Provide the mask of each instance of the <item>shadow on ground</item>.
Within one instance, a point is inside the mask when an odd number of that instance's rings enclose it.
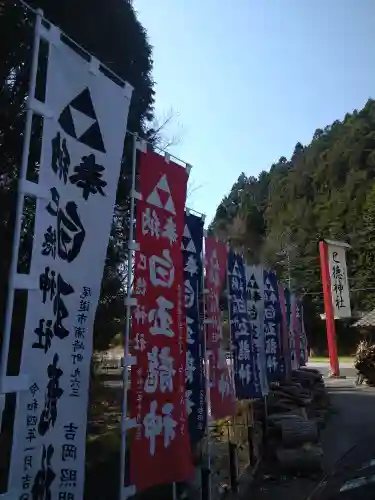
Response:
[[[375,430],[374,424],[375,420],[375,389],[363,386],[355,387],[353,378],[344,380],[328,380],[326,385],[331,398],[331,411],[325,429],[321,432],[321,437],[324,454],[322,473],[311,477],[294,477],[271,475],[260,477],[252,486],[250,495],[253,500],[301,500],[309,498],[312,493],[323,479],[331,476],[339,465],[339,461],[346,464],[340,477],[342,481],[366,460],[371,453],[371,448],[375,448],[373,438]],[[359,443],[367,443],[366,446],[355,446]],[[350,455],[350,460],[344,461],[345,457]],[[314,496],[314,500],[319,497]]]

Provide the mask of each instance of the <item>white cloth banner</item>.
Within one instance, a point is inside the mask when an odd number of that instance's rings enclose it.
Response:
[[[85,460],[87,410],[94,321],[97,307],[119,176],[132,89],[128,84],[122,87],[110,79],[61,41],[57,40],[50,44],[45,107],[53,116],[44,120],[39,188],[49,198],[37,198],[34,244],[30,274],[35,280],[35,289],[29,291],[20,372],[30,377],[30,390],[18,394],[9,482],[9,492],[17,494],[17,499],[48,498],[52,500],[79,500],[83,499]]]
[[[290,297],[290,310],[289,333],[289,346],[290,352],[291,366],[292,370],[297,370],[299,367],[299,352],[297,355],[296,346],[296,337],[300,335],[298,328],[297,313],[297,300],[295,294],[291,292]]]
[[[332,300],[334,312],[334,316],[338,318],[351,318],[351,311],[348,279],[346,261],[346,244],[345,246],[338,244],[327,242],[329,271],[330,275]]]
[[[264,329],[264,323],[263,319],[264,315],[264,278],[263,276],[264,270],[263,266],[257,265],[245,266],[248,300],[247,308],[251,325],[254,326],[258,333],[256,359],[255,359],[259,372],[259,377],[262,394],[263,396],[267,395],[269,391],[266,368],[265,342]],[[257,314],[252,313],[253,306],[256,310]]]

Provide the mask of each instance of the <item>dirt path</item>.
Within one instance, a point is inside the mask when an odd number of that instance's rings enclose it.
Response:
[[[356,387],[354,383],[354,376],[346,379],[332,380],[325,380],[331,397],[332,407],[332,412],[326,427],[322,433],[322,443],[324,452],[323,471],[321,476],[313,478],[290,478],[286,477],[276,479],[270,478],[257,485],[251,493],[252,500],[303,500],[308,498],[325,475],[331,473],[340,459],[344,459],[359,442],[375,443],[375,424],[375,389],[364,387]],[[360,465],[363,458],[360,451],[363,448],[363,457],[370,451],[360,446],[352,456],[350,468],[354,467],[353,460]]]
[[[322,433],[324,453],[324,468],[325,472],[329,472],[336,462],[355,445],[361,441],[368,439],[375,435],[375,389],[364,386],[355,387],[354,382],[354,378],[349,378],[345,380],[330,380],[325,383],[330,391],[333,409],[333,413],[326,428]]]

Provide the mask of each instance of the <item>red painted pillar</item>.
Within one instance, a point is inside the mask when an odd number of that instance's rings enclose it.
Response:
[[[331,370],[332,376],[340,376],[339,362],[338,358],[336,337],[334,313],[331,290],[331,282],[330,278],[328,254],[328,245],[323,239],[319,243],[319,247],[321,270],[324,299],[324,305],[326,321],[326,326],[328,346]]]

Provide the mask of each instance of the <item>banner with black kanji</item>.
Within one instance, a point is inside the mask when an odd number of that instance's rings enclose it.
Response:
[[[290,299],[291,303],[290,310],[291,314],[290,337],[290,343],[291,361],[292,369],[298,369],[300,365],[300,341],[301,327],[299,319],[298,300],[295,294],[293,292]]]
[[[96,60],[87,60],[62,41],[57,28],[53,27],[54,39],[49,48],[45,103],[38,105],[41,110],[48,110],[50,116],[44,118],[41,157],[38,183],[33,190],[38,193],[37,200],[30,277],[35,282],[28,292],[26,318],[20,368],[20,373],[29,377],[29,390],[17,394],[17,398],[9,479],[9,489],[17,498],[80,499],[84,497],[84,483],[87,411],[94,324],[113,213],[127,124],[127,118],[132,91],[130,86],[116,83],[105,74]]]

